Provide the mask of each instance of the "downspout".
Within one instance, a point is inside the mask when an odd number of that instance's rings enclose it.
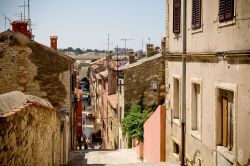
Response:
[[[72,86],[73,82],[72,81],[72,64],[70,64],[70,106],[71,120],[71,149],[74,149],[74,142],[73,144],[74,136],[73,138],[74,134],[74,130],[73,126],[74,122],[73,123],[74,118],[73,120],[74,115],[74,111],[72,101],[72,92],[73,94]]]
[[[182,84],[182,113],[181,126],[182,138],[181,142],[182,146],[181,157],[181,166],[185,166],[186,165],[185,160],[185,137],[186,119],[186,57],[185,59],[186,53],[186,32],[187,28],[186,21],[186,9],[187,7],[186,0],[183,0],[183,45],[182,62],[182,79],[183,77]]]

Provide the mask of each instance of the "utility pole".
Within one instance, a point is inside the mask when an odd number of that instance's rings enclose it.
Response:
[[[6,22],[8,19],[9,23],[10,26],[11,22],[10,18],[8,18],[4,13],[0,13],[4,16],[5,22],[5,29],[6,31],[6,26],[7,26]]]
[[[31,19],[30,18],[30,0],[28,0],[28,6],[27,4],[28,8],[28,18],[29,24],[28,22],[29,28],[29,29],[32,35]]]
[[[126,56],[127,54],[126,42],[130,40],[134,40],[132,39],[124,38],[120,39],[125,42],[125,51],[124,52]]]

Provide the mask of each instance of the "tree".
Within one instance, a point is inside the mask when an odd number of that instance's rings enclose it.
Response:
[[[68,47],[67,51],[72,52],[74,52],[74,49],[72,47]]]
[[[75,51],[76,54],[82,54],[83,52],[80,48],[76,48]]]
[[[144,129],[143,126],[150,114],[151,110],[142,110],[142,108],[140,105],[136,104],[137,105],[133,105],[129,110],[127,116],[123,119],[122,124],[122,130],[123,134],[128,136],[128,146],[131,147],[131,139],[134,138],[140,141],[141,142],[143,142],[144,136],[143,138],[144,133]]]
[[[86,49],[86,52],[93,52],[93,50],[91,49]]]

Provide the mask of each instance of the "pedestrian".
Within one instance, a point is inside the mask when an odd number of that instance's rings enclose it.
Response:
[[[81,136],[79,135],[78,134],[77,139],[78,144],[80,151],[82,147],[81,146]]]

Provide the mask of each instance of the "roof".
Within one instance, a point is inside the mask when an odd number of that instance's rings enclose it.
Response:
[[[110,68],[112,69],[117,70],[117,61],[111,60],[109,64]]]
[[[2,94],[0,96],[0,114],[3,114],[1,115],[11,112],[13,112],[13,110],[20,108],[24,106],[29,103],[34,103],[38,105],[53,109],[53,106],[48,101],[35,96],[30,95],[26,95],[23,93],[19,91],[13,91],[8,93]]]
[[[100,74],[96,74],[95,76],[97,80],[100,80],[101,78]]]
[[[93,65],[103,64],[106,58],[105,56],[104,58],[102,58],[90,63],[91,67]]]
[[[108,76],[108,70],[105,70],[99,73],[99,74],[105,78]]]
[[[92,67],[93,69],[97,69],[98,67],[98,65],[93,65]]]
[[[18,32],[14,32],[10,30],[6,30],[8,31],[1,32],[0,35],[0,41],[3,40],[4,40],[10,37],[16,40],[13,41],[14,45],[18,45],[27,46],[31,48],[31,46],[35,46],[40,48],[41,49],[48,51],[55,55],[59,56],[63,58],[69,62],[74,63],[75,59],[59,51],[44,45],[32,40],[31,40],[26,36]]]
[[[114,109],[117,107],[117,92],[116,94],[108,95],[107,98],[108,101]]]
[[[147,57],[141,59],[136,62],[130,64],[130,63],[127,64],[119,68],[118,70],[124,70],[137,66],[149,61],[162,57],[162,55],[163,54],[159,53],[154,55],[153,56]]]
[[[83,91],[81,89],[75,88],[74,91],[74,93],[78,100],[79,99],[80,99],[83,94]]]

